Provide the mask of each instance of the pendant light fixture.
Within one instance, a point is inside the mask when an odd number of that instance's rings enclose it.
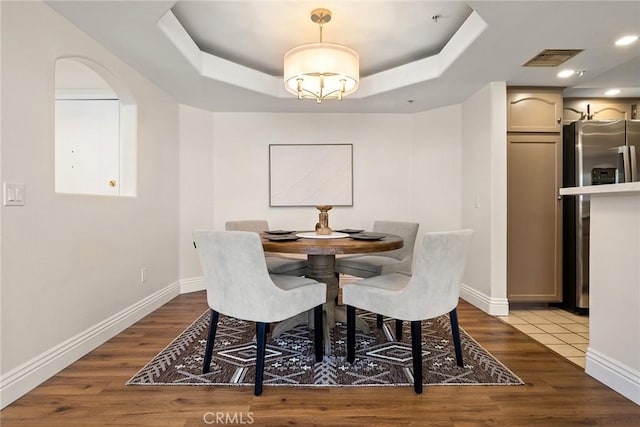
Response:
[[[320,39],[318,43],[303,44],[288,51],[284,56],[284,82],[286,90],[301,99],[310,98],[321,104],[322,100],[332,99],[340,100],[345,96],[353,92],[358,88],[359,80],[359,56],[354,50],[340,44],[324,43],[322,39],[323,33],[323,25],[331,21],[331,12],[326,9],[316,9],[311,12],[311,21],[319,25]]]

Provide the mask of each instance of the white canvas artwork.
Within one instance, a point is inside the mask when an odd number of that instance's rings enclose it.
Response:
[[[353,149],[352,144],[282,145],[274,144],[269,146],[270,152],[269,158],[270,166],[270,206],[316,206],[320,205],[343,206],[353,206],[353,169],[352,165]]]

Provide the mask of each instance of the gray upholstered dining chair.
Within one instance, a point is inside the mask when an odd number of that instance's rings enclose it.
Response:
[[[336,270],[340,273],[346,274],[358,277],[366,278],[388,273],[405,271],[410,273],[412,262],[415,242],[419,224],[412,222],[386,221],[375,221],[373,225],[373,232],[399,235],[403,238],[404,243],[402,248],[394,250],[370,254],[349,256],[337,259]]]
[[[355,360],[355,307],[397,319],[411,321],[411,331],[414,389],[416,393],[422,393],[422,351],[421,320],[434,318],[449,313],[457,364],[462,368],[463,362],[456,308],[458,304],[460,289],[472,236],[472,230],[429,233],[425,235],[416,257],[413,274],[393,273],[377,276],[347,284],[343,288],[342,300],[347,307],[347,360],[352,364]]]
[[[339,258],[336,263],[336,272],[364,278],[374,277],[378,275],[396,272],[404,272],[410,274],[413,260],[415,242],[419,226],[418,223],[411,222],[389,221],[374,221],[373,228],[373,232],[398,235],[402,237],[404,242],[403,247],[395,250],[363,255],[356,255]],[[401,336],[402,330],[402,321],[396,322],[396,333]],[[383,316],[377,313],[377,327],[381,329],[383,321]]]
[[[267,267],[269,272],[273,274],[279,274],[297,276],[303,276],[307,274],[307,260],[287,257],[277,253],[265,252]],[[235,221],[227,221],[224,228],[228,231],[250,231],[258,233],[269,230],[269,225],[267,220],[237,220]]]
[[[262,394],[262,388],[268,324],[272,322],[279,322],[314,308],[314,347],[316,363],[323,359],[322,338],[322,305],[326,300],[326,285],[309,278],[270,274],[268,273],[260,237],[255,232],[195,230],[193,233],[203,270],[208,304],[211,310],[211,318],[203,365],[203,373],[209,373],[219,313],[242,320],[256,322],[256,375],[254,392],[256,396]]]

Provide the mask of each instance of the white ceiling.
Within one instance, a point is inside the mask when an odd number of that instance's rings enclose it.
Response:
[[[172,9],[178,20],[200,48],[204,51],[276,76],[283,76],[283,54],[298,44],[319,42],[319,27],[309,19],[314,3],[298,1],[294,3],[265,2],[179,1]],[[322,7],[329,7],[332,13],[331,21],[324,25],[323,42],[343,44],[357,51],[360,57],[360,75],[368,75],[430,56],[438,53],[473,10],[464,2],[405,2],[400,8],[394,2],[361,3],[358,8],[344,2],[322,2]],[[212,17],[225,17],[216,21],[212,26]],[[437,21],[431,18],[437,15],[442,15]],[[404,29],[398,31],[400,24]]]
[[[625,47],[614,47],[613,42],[623,35],[640,33],[640,2],[586,1],[551,2],[531,1],[362,1],[272,1],[268,0],[204,1],[65,1],[50,0],[48,4],[182,103],[214,111],[402,113],[420,111],[461,102],[491,81],[506,81],[508,85],[551,86],[566,87],[565,96],[602,96],[605,89],[615,87],[622,89],[620,97],[640,97],[640,43]],[[289,49],[301,44],[318,41],[318,27],[309,20],[311,9],[324,6],[333,12],[333,18],[324,28],[324,41],[344,44],[356,50],[361,58],[361,82],[359,90],[342,101],[328,101],[318,104],[310,100],[297,100],[284,90],[282,80],[282,55]],[[585,49],[582,53],[557,68],[525,68],[521,65],[544,49]],[[586,71],[584,76],[561,80],[555,76],[563,67]]]

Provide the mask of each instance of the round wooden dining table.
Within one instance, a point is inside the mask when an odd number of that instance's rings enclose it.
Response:
[[[325,306],[325,326],[324,330],[325,342],[325,354],[330,354],[329,328],[333,328],[336,321],[346,321],[346,314],[342,307],[337,306],[336,301],[339,291],[339,279],[335,269],[337,254],[356,254],[380,252],[401,248],[404,243],[400,236],[387,234],[379,240],[361,240],[347,236],[340,238],[299,238],[295,240],[269,240],[270,234],[261,233],[263,247],[266,252],[306,254],[308,262],[308,272],[306,276],[327,284],[327,300]],[[275,338],[283,332],[301,324],[309,324],[312,320],[306,314],[279,323],[274,328],[272,334]],[[356,318],[356,328],[368,332],[368,325],[363,320]],[[290,234],[307,234],[313,232],[293,232]]]

